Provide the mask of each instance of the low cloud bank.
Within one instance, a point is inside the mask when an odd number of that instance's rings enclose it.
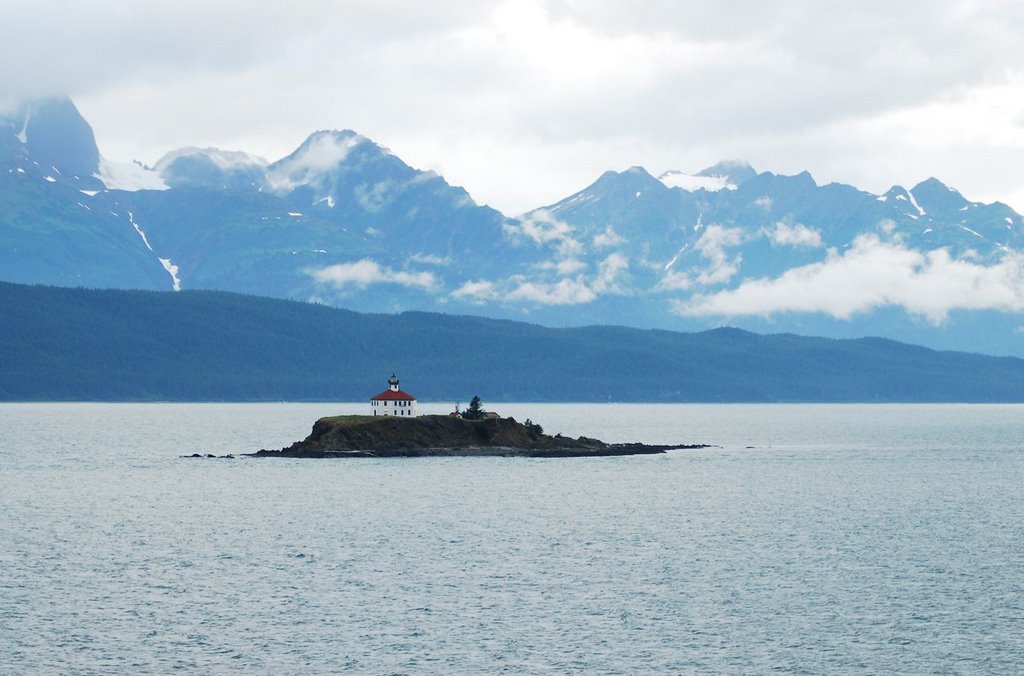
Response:
[[[987,266],[979,263],[953,259],[945,248],[924,252],[908,248],[901,242],[884,240],[873,233],[856,238],[850,249],[841,253],[831,249],[825,261],[791,269],[776,278],[761,278],[743,282],[737,288],[710,294],[699,294],[675,302],[674,311],[685,316],[767,316],[787,312],[822,313],[842,320],[886,306],[897,306],[934,324],[941,324],[952,310],[994,310],[1008,312],[1024,312],[1024,255],[1007,253],[997,264]]]
[[[629,259],[620,253],[613,253],[598,262],[596,273],[589,277],[584,274],[578,274],[574,277],[564,276],[556,281],[532,281],[520,276],[497,283],[486,280],[469,280],[450,294],[452,298],[478,304],[490,301],[531,302],[546,305],[577,305],[592,302],[602,295],[617,295],[627,293],[620,283],[629,273]],[[562,264],[553,264],[547,268],[562,273]],[[574,259],[562,262],[581,263]],[[572,270],[581,269],[576,265],[572,265]]]
[[[356,262],[331,265],[323,268],[311,268],[304,271],[319,283],[332,285],[339,288],[353,286],[362,289],[375,284],[392,284],[431,291],[437,287],[437,280],[431,272],[416,272],[398,271],[385,267],[370,259],[362,259]]]

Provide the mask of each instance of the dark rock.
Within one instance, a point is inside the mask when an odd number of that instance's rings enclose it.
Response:
[[[363,457],[484,456],[557,457],[590,457],[662,453],[674,449],[707,447],[703,445],[680,445],[608,444],[600,440],[582,436],[577,439],[539,434],[510,418],[496,418],[473,421],[451,416],[429,415],[412,418],[369,416],[342,416],[317,420],[307,438],[281,450],[261,450],[248,455],[263,457],[300,457],[304,458]]]

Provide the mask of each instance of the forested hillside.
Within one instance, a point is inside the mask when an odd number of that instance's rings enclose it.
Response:
[[[487,401],[769,402],[782,401],[1024,401],[1024,360],[936,351],[880,339],[835,340],[787,335],[762,335],[726,328],[691,334],[615,327],[552,329],[526,323],[415,312],[397,315],[363,314],[323,306],[216,292],[156,292],[54,288],[0,283],[0,400],[363,400],[374,394],[393,371],[400,375],[404,387],[424,401],[465,401],[475,393]]]

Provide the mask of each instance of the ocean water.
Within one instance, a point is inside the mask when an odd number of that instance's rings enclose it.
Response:
[[[437,458],[376,460],[182,459],[189,452],[234,453],[280,447],[304,436],[320,415],[362,412],[365,404],[2,404],[0,416],[0,673],[200,672],[205,673],[465,673],[910,672],[1021,673],[1024,665],[1024,406],[895,405],[499,405],[499,413],[536,420],[549,432],[653,443],[712,443],[716,448],[654,456],[582,459]]]

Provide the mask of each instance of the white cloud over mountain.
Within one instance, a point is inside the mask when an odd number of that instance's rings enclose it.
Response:
[[[768,235],[773,244],[777,246],[791,246],[813,248],[817,248],[822,246],[821,232],[801,224],[792,225],[782,222],[777,222],[772,230],[768,230]]]
[[[857,237],[849,250],[842,253],[832,249],[825,261],[791,269],[778,277],[747,280],[734,289],[708,294],[700,294],[675,302],[675,311],[682,315],[727,317],[768,316],[783,313],[822,313],[844,320],[886,306],[896,306],[938,325],[954,310],[993,310],[1009,312],[1024,312],[1024,256],[1017,253],[1004,255],[1001,261],[990,265],[953,259],[945,248],[925,252],[909,248],[897,239],[887,240],[873,234]]]
[[[433,273],[423,271],[419,272],[396,271],[369,259],[362,259],[356,262],[336,264],[320,268],[311,268],[306,271],[317,282],[340,288],[351,286],[362,288],[378,284],[395,284],[406,287],[433,290],[439,284]]]

